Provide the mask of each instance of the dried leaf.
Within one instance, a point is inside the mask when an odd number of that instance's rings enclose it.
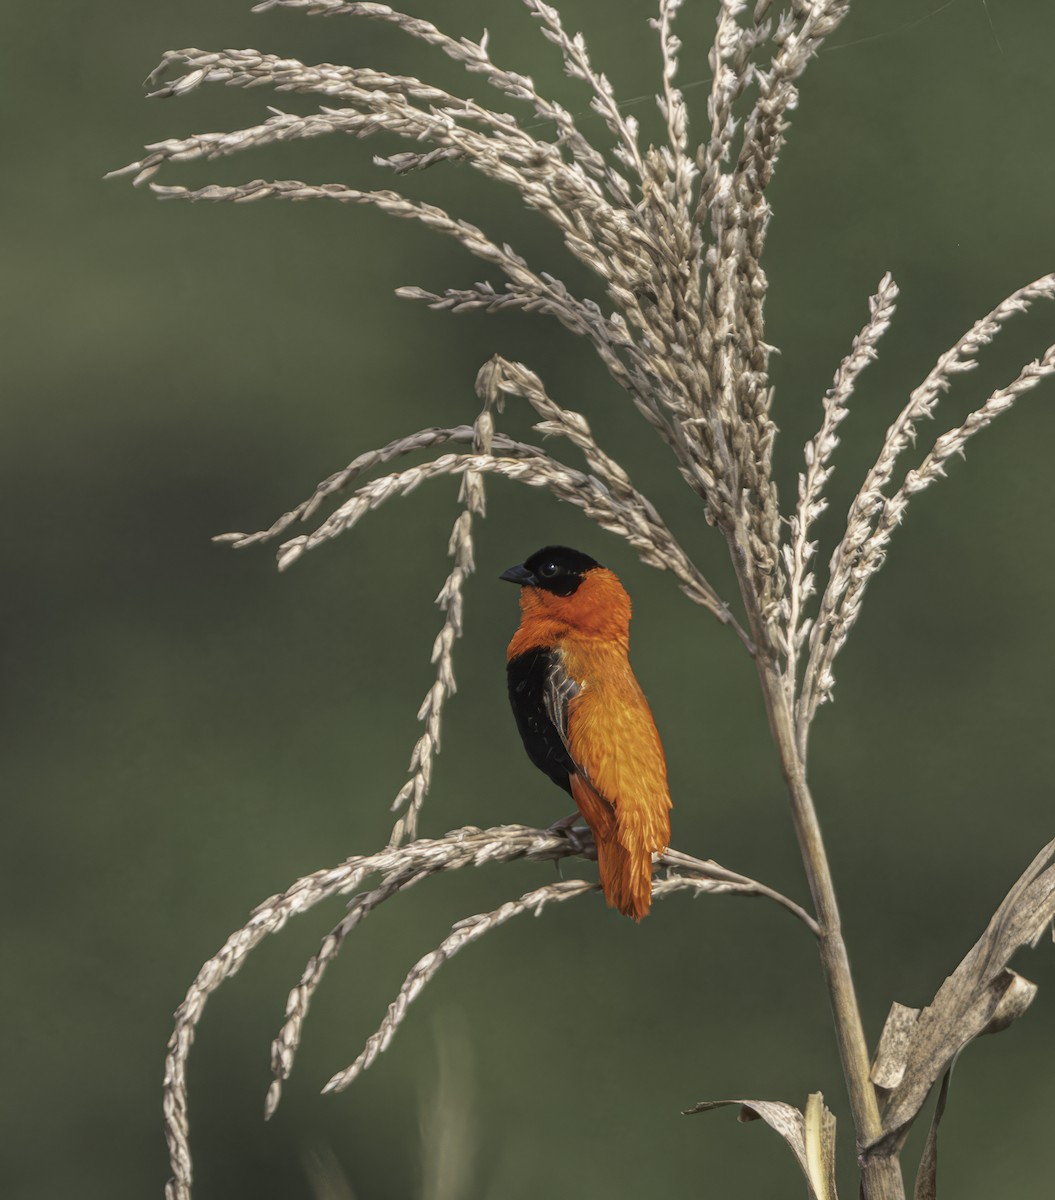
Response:
[[[982,1031],[982,1035],[1001,1032],[1021,1016],[1031,1004],[1039,989],[1037,985],[1015,972],[1008,970],[1003,973],[1012,977],[988,1023]]]
[[[937,1143],[938,1129],[946,1107],[954,1062],[945,1073],[943,1078],[930,1128],[918,1171],[912,1200],[937,1200]]]
[[[895,1002],[892,1006],[883,1029],[870,1074],[871,1080],[877,1088],[888,1092],[894,1089],[903,1079],[908,1048],[915,1025],[922,1010],[907,1007]]]
[[[808,1183],[810,1200],[837,1200],[834,1165],[836,1117],[825,1106],[820,1091],[808,1096],[805,1114],[790,1104],[775,1101],[731,1100],[701,1102],[685,1113],[689,1115],[732,1105],[740,1106],[738,1120],[744,1123],[758,1119],[762,1120],[780,1135],[791,1149]]]
[[[883,1078],[899,1079],[890,1094],[884,1115],[884,1135],[871,1145],[895,1145],[918,1114],[934,1082],[945,1072],[961,1049],[980,1034],[1002,1030],[1025,1011],[1035,995],[1036,987],[1006,967],[1011,957],[1022,945],[1036,945],[1055,915],[1055,839],[1044,847],[1013,887],[996,912],[982,936],[915,1022],[907,1043],[899,1046],[896,1055],[889,1052],[876,1059]]]

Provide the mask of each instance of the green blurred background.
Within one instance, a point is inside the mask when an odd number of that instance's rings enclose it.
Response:
[[[167,48],[249,46],[307,59],[389,67],[483,94],[442,56],[374,24],[274,12],[252,18],[246,1],[109,2],[6,6],[0,25],[6,144],[3,236],[3,689],[4,1079],[0,1111],[3,1194],[22,1200],[158,1196],[166,1174],[159,1092],[170,1015],[197,969],[257,903],[299,875],[384,843],[425,691],[457,484],[433,482],[279,577],[267,548],[238,554],[210,544],[214,532],[261,528],[360,451],[420,426],[472,420],[474,371],[496,350],[540,371],[555,398],[582,409],[713,579],[731,593],[722,546],[660,448],[584,348],[545,317],[445,316],[393,297],[395,285],[454,286],[493,276],[451,242],[377,213],[317,205],[175,206],[100,177],[152,140],[259,121],[272,94],[205,88],[179,101],[143,103],[139,83]],[[671,898],[639,929],[590,900],[504,927],[445,969],[416,1005],[390,1052],[344,1096],[319,1098],[319,1086],[359,1051],[409,967],[455,921],[555,877],[546,866],[514,865],[436,879],[388,905],[353,938],[319,994],[282,1108],[269,1126],[260,1121],[271,1039],[303,962],[342,910],[338,901],[271,938],[210,1004],[190,1065],[199,1197],[465,1198],[802,1195],[802,1184],[779,1138],[724,1114],[684,1119],[678,1111],[705,1097],[802,1098],[821,1088],[839,1114],[845,1195],[854,1194],[850,1125],[814,950],[804,932],[766,904]],[[1052,829],[1052,389],[1044,385],[977,441],[946,482],[915,501],[838,669],[837,699],[816,724],[811,767],[872,1039],[891,1001],[925,1004]],[[888,422],[942,350],[1007,293],[1053,267],[1053,8],[1046,0],[859,3],[809,72],[776,184],[768,263],[781,488],[786,502],[823,393],[885,269],[902,285],[898,317],[845,425],[821,562]],[[517,609],[497,572],[549,539],[580,545],[620,571],[635,599],[634,661],[667,742],[678,844],[802,896],[806,893],[753,674],[732,638],[618,543],[545,495],[493,480],[467,599],[467,630],[423,831],[560,817],[567,805],[523,757],[504,698],[503,652]],[[942,1143],[943,1196],[1049,1196],[1055,965],[1048,945],[1016,964],[1043,989],[1021,1025],[971,1048],[958,1067]],[[574,285],[582,280],[547,227],[474,173],[441,167],[405,181],[407,192],[450,207]],[[195,184],[266,176],[391,186],[369,156],[385,147],[327,138],[163,173],[162,181]],[[491,30],[493,54],[581,112],[588,106],[517,3],[420,2],[412,9],[458,35]],[[657,80],[650,2],[564,4],[623,98],[648,97]],[[1054,340],[1051,308],[1017,321],[942,407],[945,428]],[[682,83],[704,81],[714,3],[684,13]],[[658,127],[648,98],[631,106],[650,132]],[[439,1143],[463,1165],[430,1170]],[[503,426],[524,434],[527,417],[512,406]],[[312,98],[282,96],[287,111],[311,111]],[[702,130],[706,86],[689,90]]]

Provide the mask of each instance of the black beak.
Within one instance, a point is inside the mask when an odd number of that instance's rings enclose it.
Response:
[[[518,564],[503,572],[498,579],[522,586],[537,586],[538,578],[522,564]]]

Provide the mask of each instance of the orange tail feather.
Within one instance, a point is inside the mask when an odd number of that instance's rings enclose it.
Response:
[[[577,776],[571,776],[572,795],[593,835],[597,851],[600,879],[607,904],[637,922],[649,914],[651,902],[652,870],[652,851],[640,842],[631,850],[619,840],[621,832],[614,808],[585,781]]]

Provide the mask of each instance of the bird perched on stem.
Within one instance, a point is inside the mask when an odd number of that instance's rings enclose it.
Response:
[[[608,904],[638,921],[650,911],[653,854],[666,848],[670,839],[670,801],[664,752],[647,702],[628,661],[631,601],[616,575],[583,553],[563,546],[548,546],[501,574],[501,579],[520,585],[521,623],[507,650],[509,695],[521,737],[530,760],[571,796],[594,836],[602,886]]]

